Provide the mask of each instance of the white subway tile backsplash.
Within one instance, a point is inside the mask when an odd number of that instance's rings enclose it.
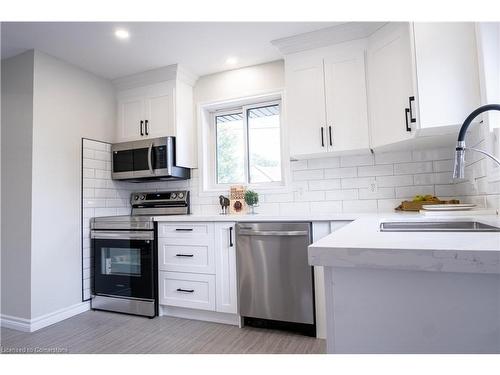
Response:
[[[452,160],[436,160],[438,161],[433,161],[433,171],[436,172],[440,172],[453,171],[454,161]]]
[[[379,188],[373,191],[370,189],[359,189],[359,199],[363,200],[364,199],[385,199],[394,198],[395,196],[395,191],[393,187],[386,187],[384,188]]]
[[[363,166],[358,167],[358,175],[359,177],[368,176],[378,176],[393,175],[394,173],[394,168],[392,164],[388,165]]]
[[[342,189],[359,188],[368,188],[375,180],[375,178],[371,177],[358,177],[354,178],[345,178],[341,180],[341,185]]]
[[[341,185],[340,179],[331,179],[327,180],[315,180],[309,181],[309,190],[329,190],[340,189]]]
[[[356,166],[373,165],[374,163],[374,156],[371,154],[366,154],[364,155],[356,155],[342,156],[341,159],[341,167],[349,167]]]
[[[322,169],[315,169],[313,170],[309,170],[293,171],[292,174],[293,180],[297,181],[312,180],[322,179],[324,176],[324,174]]]
[[[381,212],[394,212],[394,209],[400,205],[401,203],[401,199],[379,199],[377,200],[378,204],[378,211]]]
[[[110,150],[111,149],[107,147],[110,146],[110,145],[104,142],[97,141],[85,139],[83,144],[83,148],[86,149],[88,149],[102,151]]]
[[[395,188],[396,198],[411,198],[415,196],[416,195],[434,195],[435,193],[434,189],[434,185],[430,185],[428,186],[415,186],[401,187],[397,187]]]
[[[454,159],[454,147],[434,149],[420,150],[413,150],[413,161],[432,161],[439,160]]]
[[[366,213],[370,213],[377,212],[377,200],[347,200],[342,202],[343,206],[343,212],[350,213],[359,213],[357,212]]]
[[[353,200],[359,199],[358,198],[358,189],[347,189],[345,190],[340,190],[326,191],[325,194],[325,198],[328,202],[330,200],[334,201]]]
[[[278,193],[276,194],[266,194],[265,197],[265,202],[268,203],[290,202],[291,202],[295,199],[293,193]]]
[[[110,161],[111,159],[111,152],[107,151],[95,151],[94,158],[98,160],[106,161]]]
[[[432,172],[432,162],[430,161],[428,162],[421,162],[407,163],[395,164],[394,167],[394,174],[397,175],[407,174],[426,173]]]
[[[413,175],[399,175],[395,176],[377,176],[376,179],[377,186],[380,188],[384,187],[407,186],[412,186],[413,184]]]
[[[342,202],[340,201],[332,201],[326,202],[322,201],[324,202],[311,202],[310,204],[310,208],[311,214],[324,214],[341,213],[342,211]]]
[[[111,171],[109,170],[102,170],[96,169],[95,172],[95,178],[100,179],[111,179]]]
[[[340,158],[336,157],[337,158],[328,158],[310,159],[307,161],[308,169],[319,169],[332,168],[336,168],[340,167]]]
[[[321,191],[307,191],[309,192],[305,192],[299,193],[301,192],[295,192],[294,195],[294,201],[324,201],[325,199],[325,192]]]
[[[375,164],[391,164],[407,162],[411,162],[412,160],[412,152],[410,151],[402,151],[398,152],[390,152],[375,154]]]
[[[325,169],[324,173],[324,177],[327,179],[334,178],[340,178],[357,177],[357,167],[347,167],[345,168],[344,168]]]
[[[414,174],[414,184],[417,185],[444,184],[449,184],[453,183],[452,174],[451,172],[440,172],[442,173]]]
[[[282,215],[299,215],[306,214],[310,213],[310,207],[308,202],[288,202],[286,203],[279,203],[279,213]]]

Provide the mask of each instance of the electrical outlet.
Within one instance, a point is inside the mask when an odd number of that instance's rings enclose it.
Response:
[[[376,180],[374,178],[370,184],[369,189],[372,193],[376,193],[378,190],[378,184]]]

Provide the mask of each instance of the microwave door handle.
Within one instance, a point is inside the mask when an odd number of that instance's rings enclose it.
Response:
[[[148,167],[151,174],[154,174],[154,172],[152,164],[152,155],[153,143],[151,143],[148,149]]]

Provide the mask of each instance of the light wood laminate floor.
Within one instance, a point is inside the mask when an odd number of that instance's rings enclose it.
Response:
[[[4,353],[11,348],[40,348],[69,353],[188,353],[210,353],[214,354],[235,353],[245,354],[258,353],[266,354],[289,353],[309,354],[314,353],[325,353],[326,341],[286,332],[248,327],[241,329],[235,326],[169,317],[157,317],[153,319],[106,312],[89,311],[32,333],[26,333],[4,328],[1,329],[1,343]]]

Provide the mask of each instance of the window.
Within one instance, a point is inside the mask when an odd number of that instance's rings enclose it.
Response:
[[[267,184],[280,183],[282,179],[280,108],[280,102],[262,103],[250,106],[245,106],[227,111],[218,111],[214,113],[215,141],[215,184],[233,184],[237,183],[250,184]]]

